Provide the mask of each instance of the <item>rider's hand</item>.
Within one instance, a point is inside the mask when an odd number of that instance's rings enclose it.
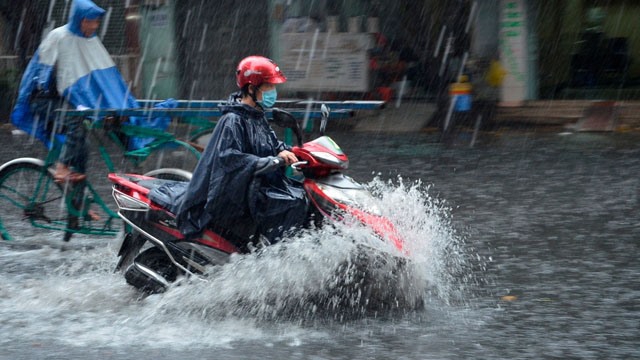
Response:
[[[286,163],[286,165],[290,165],[298,161],[297,157],[292,152],[287,150],[282,150],[278,155],[278,157],[282,158]]]

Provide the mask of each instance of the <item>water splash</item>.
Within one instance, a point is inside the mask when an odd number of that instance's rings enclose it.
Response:
[[[211,269],[205,281],[186,278],[163,294],[144,297],[126,282],[120,273],[113,273],[116,259],[116,240],[105,247],[103,239],[74,239],[65,252],[46,247],[36,249],[10,246],[0,253],[0,279],[4,285],[0,291],[0,317],[6,320],[0,327],[7,336],[3,341],[14,341],[21,337],[52,342],[59,341],[76,346],[90,346],[96,344],[142,345],[151,347],[230,346],[236,341],[256,340],[293,342],[328,336],[325,331],[306,324],[318,321],[340,322],[363,317],[381,317],[412,313],[423,308],[442,309],[454,302],[465,301],[467,255],[462,239],[453,231],[445,203],[429,196],[429,188],[419,182],[407,183],[401,178],[386,182],[376,178],[367,185],[385,206],[381,208],[383,215],[391,219],[406,242],[407,258],[399,262],[387,260],[400,253],[388,248],[363,227],[344,225],[308,230],[254,254],[233,256],[229,264]],[[385,256],[365,256],[378,253]]]
[[[424,184],[420,180],[408,182],[399,175],[397,179],[384,181],[377,177],[373,180],[368,185],[373,194],[381,198],[386,206],[382,207],[382,215],[393,220],[406,244],[415,273],[416,280],[428,285],[427,289],[434,297],[447,303],[462,302],[470,295],[467,285],[473,283],[468,267],[471,266],[468,259],[473,254],[468,254],[464,237],[456,232],[452,224],[451,210],[447,205],[445,200],[432,197],[429,193],[431,187]]]
[[[205,283],[198,281],[186,281],[172,288],[153,304],[151,313],[174,313],[183,316],[219,320],[231,317],[265,320],[302,320],[328,318],[340,321],[354,317],[412,311],[424,307],[425,301],[449,304],[463,300],[465,260],[462,240],[453,231],[443,203],[432,199],[420,182],[410,184],[387,182],[375,179],[368,185],[386,206],[381,208],[384,215],[396,224],[400,235],[406,242],[407,255],[387,246],[363,227],[342,224],[304,232],[284,242],[269,247],[257,253],[233,257],[229,264],[213,269]]]

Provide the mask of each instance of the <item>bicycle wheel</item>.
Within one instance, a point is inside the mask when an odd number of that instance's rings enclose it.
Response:
[[[202,148],[206,148],[206,147],[210,140],[212,136],[213,130],[211,129],[206,129],[198,132],[191,136],[189,139],[190,142],[195,144]]]
[[[153,150],[144,161],[142,161],[134,171],[137,173],[146,173],[153,170],[163,168],[170,168],[181,169],[189,172],[193,171],[198,161],[200,153],[196,151],[193,147],[181,142],[169,142],[161,147]]]
[[[181,169],[171,168],[163,168],[159,169],[153,170],[143,174],[146,176],[154,177],[159,179],[181,181],[190,181],[192,177],[192,173]]]
[[[68,219],[68,213],[65,205],[64,188],[59,184],[55,183],[52,173],[46,168],[41,160],[35,159],[19,159],[0,166],[0,218],[4,229],[2,236],[4,240],[35,238],[39,240],[46,240],[52,237],[57,232],[66,228]]]

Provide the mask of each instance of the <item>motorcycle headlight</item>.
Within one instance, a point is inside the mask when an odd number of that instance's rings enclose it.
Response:
[[[351,206],[375,215],[382,215],[378,204],[379,201],[375,198],[365,189],[350,189],[340,188],[318,184],[319,188],[328,196],[336,201],[345,205]]]

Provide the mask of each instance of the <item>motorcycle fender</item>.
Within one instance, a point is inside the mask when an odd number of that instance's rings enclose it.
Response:
[[[130,232],[127,232],[125,235],[118,252],[118,257],[120,258],[116,266],[116,271],[127,268],[133,261],[146,241],[144,237],[138,234]]]

